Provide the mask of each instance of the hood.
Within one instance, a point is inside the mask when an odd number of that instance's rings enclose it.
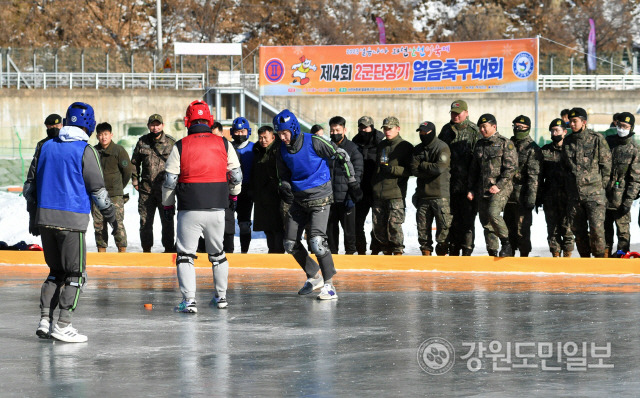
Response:
[[[64,126],[60,131],[58,137],[61,141],[65,142],[80,141],[88,141],[89,137],[84,131],[78,127],[74,126]]]

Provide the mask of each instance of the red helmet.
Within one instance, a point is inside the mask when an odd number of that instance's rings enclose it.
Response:
[[[184,120],[185,125],[187,128],[191,127],[193,121],[203,119],[208,121],[208,126],[211,127],[213,126],[214,120],[213,116],[211,115],[209,107],[207,103],[201,100],[195,100],[188,106]]]

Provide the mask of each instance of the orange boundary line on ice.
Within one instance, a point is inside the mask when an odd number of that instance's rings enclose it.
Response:
[[[640,261],[628,259],[553,258],[549,257],[507,258],[497,258],[485,256],[462,257],[416,256],[381,256],[333,255],[337,270],[406,271],[410,270],[454,272],[504,272],[612,275],[640,274]],[[87,253],[87,265],[153,267],[175,267],[175,254],[152,253]],[[234,268],[287,269],[300,269],[290,254],[227,254],[230,266]],[[0,251],[0,263],[9,264],[45,264],[43,252],[19,251]],[[199,253],[195,263],[195,267],[211,267],[207,254]]]

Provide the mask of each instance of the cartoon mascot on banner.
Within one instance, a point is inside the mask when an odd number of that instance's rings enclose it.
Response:
[[[307,59],[304,55],[300,59],[301,62],[296,64],[292,65],[292,70],[295,70],[292,75],[294,79],[291,85],[303,85],[308,84],[310,80],[307,75],[311,69],[314,73],[317,69],[316,65],[313,65],[310,59]],[[300,78],[299,82],[296,78]]]

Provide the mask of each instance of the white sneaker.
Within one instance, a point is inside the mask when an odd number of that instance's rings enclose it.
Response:
[[[324,281],[322,276],[318,276],[318,278],[309,278],[305,283],[298,293],[300,295],[307,295],[311,293],[315,290],[322,287],[324,285]]]
[[[67,325],[65,328],[61,328],[56,324],[53,328],[51,335],[55,339],[66,342],[78,343],[85,342],[88,340],[87,336],[78,333],[77,329],[73,328],[71,324]]]
[[[317,297],[318,300],[333,300],[338,298],[336,291],[334,286],[330,284],[324,284],[324,286]]]
[[[217,308],[220,309],[224,309],[228,307],[228,303],[226,299],[227,298],[220,298],[217,303]]]
[[[51,337],[51,324],[48,318],[41,318],[38,327],[36,331],[36,335],[40,338],[45,339],[50,339]]]
[[[176,312],[189,313],[197,313],[196,301],[193,299],[184,299],[175,309]]]

